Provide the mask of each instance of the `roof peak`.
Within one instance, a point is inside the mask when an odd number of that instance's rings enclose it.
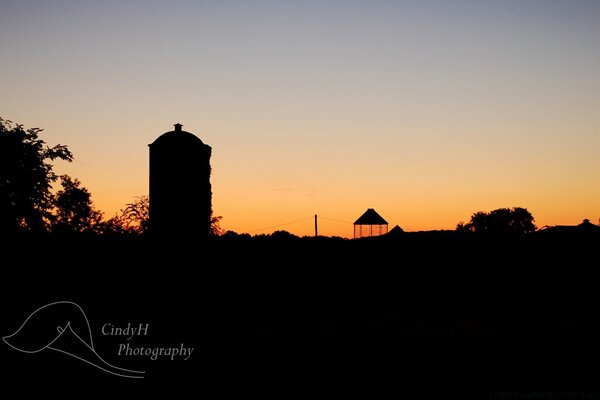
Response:
[[[368,208],[363,215],[357,219],[354,223],[356,225],[386,225],[389,223],[382,217],[376,212],[374,208]]]

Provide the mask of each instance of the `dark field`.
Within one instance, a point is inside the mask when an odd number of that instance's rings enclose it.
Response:
[[[558,398],[594,398],[600,391],[600,342],[597,237],[561,237],[539,234],[522,239],[464,237],[451,232],[426,232],[373,240],[244,238],[218,239],[202,243],[161,243],[141,240],[123,241],[50,240],[7,244],[4,252],[20,261],[3,263],[2,295],[3,313],[2,336],[12,334],[35,309],[55,301],[68,300],[80,305],[89,319],[96,351],[108,362],[123,368],[147,371],[144,380],[113,376],[81,361],[48,349],[34,354],[21,353],[2,343],[3,385],[13,386],[24,397],[42,394],[50,398],[506,398],[542,396]],[[128,343],[133,347],[164,348],[183,345],[195,348],[188,360],[181,358],[118,355],[119,345]],[[130,338],[103,334],[103,325],[123,327],[149,323],[147,335]]]

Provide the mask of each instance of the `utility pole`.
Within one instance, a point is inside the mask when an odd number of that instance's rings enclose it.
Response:
[[[319,236],[318,235],[318,231],[317,218],[317,214],[315,214],[314,217],[315,234],[315,237]]]

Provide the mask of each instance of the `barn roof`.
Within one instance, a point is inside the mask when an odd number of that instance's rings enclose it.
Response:
[[[354,222],[354,225],[386,225],[389,223],[385,219],[378,214],[373,208],[370,208]]]

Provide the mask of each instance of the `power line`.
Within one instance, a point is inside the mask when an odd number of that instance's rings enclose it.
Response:
[[[353,224],[352,222],[340,220],[335,219],[321,216],[319,216],[319,219],[323,219],[340,223],[347,224]]]
[[[314,216],[310,216],[305,218],[304,218],[288,222],[263,228],[250,231],[246,232],[248,233],[252,233],[265,230],[276,228],[292,224],[304,221],[310,219],[314,218]]]
[[[266,227],[249,231],[246,233],[253,233],[266,230],[277,228],[289,225],[308,220],[314,218],[314,216],[309,216],[311,217],[307,217],[296,220],[283,223]],[[320,216],[317,218],[344,224],[353,224],[352,222],[340,220],[332,218],[324,217]]]

